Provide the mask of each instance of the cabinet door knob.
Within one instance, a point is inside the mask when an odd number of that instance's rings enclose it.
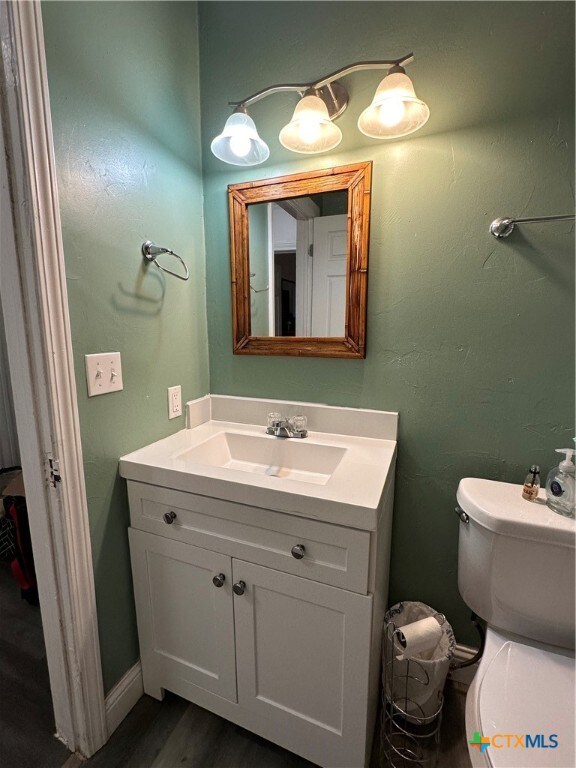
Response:
[[[304,557],[306,549],[304,544],[297,544],[292,547],[291,552],[292,556],[296,559],[301,559]]]
[[[224,585],[225,581],[225,574],[221,573],[218,573],[220,574],[214,576],[212,580],[214,585],[218,588],[220,588]]]
[[[244,594],[246,587],[246,586],[245,582],[241,580],[242,581],[239,581],[233,585],[233,590],[235,594],[240,596]]]
[[[171,511],[164,513],[163,518],[165,523],[168,524],[172,524],[176,518],[176,514],[175,512],[171,510]]]

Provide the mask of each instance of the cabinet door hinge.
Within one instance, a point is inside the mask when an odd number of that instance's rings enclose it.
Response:
[[[48,455],[48,467],[49,483],[55,488],[57,483],[61,482],[61,477],[59,464],[59,460],[55,459]]]

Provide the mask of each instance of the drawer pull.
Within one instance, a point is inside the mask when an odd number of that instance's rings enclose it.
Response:
[[[297,544],[292,547],[291,552],[292,556],[298,560],[303,558],[306,550],[305,545],[301,544]]]
[[[240,596],[244,594],[246,587],[246,586],[245,582],[241,580],[242,581],[239,581],[233,585],[233,590],[236,595]]]
[[[171,510],[171,511],[164,513],[163,518],[165,523],[171,525],[174,521],[176,518],[176,514],[175,512]]]
[[[214,576],[212,580],[214,585],[218,588],[220,588],[224,585],[225,581],[225,574],[221,573],[217,574],[219,575]]]

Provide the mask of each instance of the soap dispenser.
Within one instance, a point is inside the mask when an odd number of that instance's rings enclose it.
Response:
[[[556,449],[556,452],[565,454],[565,459],[556,467],[551,470],[547,476],[546,485],[547,505],[554,511],[562,515],[573,518],[575,517],[575,504],[576,500],[575,479],[575,472],[576,468],[572,459],[576,451],[573,449]]]

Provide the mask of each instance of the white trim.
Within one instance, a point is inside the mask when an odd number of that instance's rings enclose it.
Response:
[[[275,299],[275,272],[273,232],[273,207],[272,203],[267,203],[267,251],[268,273],[268,335],[272,337],[276,335],[276,319],[275,314],[276,310]]]
[[[40,5],[39,1],[1,3],[5,91],[8,131],[6,138],[10,151],[14,225],[13,236],[1,282],[17,420],[43,620],[57,732],[70,749],[89,757],[107,741],[107,732],[95,598],[94,581],[76,395],[50,113]],[[57,490],[47,483],[45,467],[49,454],[59,459],[62,482]],[[12,218],[6,212],[3,202],[3,218]]]
[[[309,197],[301,198],[290,198],[282,200],[278,200],[276,204],[296,220],[309,220],[320,216],[320,207]]]
[[[306,220],[297,220],[296,272],[296,336],[311,336],[312,300],[312,282],[313,260],[310,247],[313,243],[313,234],[314,218]]]
[[[106,717],[109,736],[113,733],[143,695],[144,694],[141,663],[139,660],[118,682],[107,695],[105,700],[106,712]]]

